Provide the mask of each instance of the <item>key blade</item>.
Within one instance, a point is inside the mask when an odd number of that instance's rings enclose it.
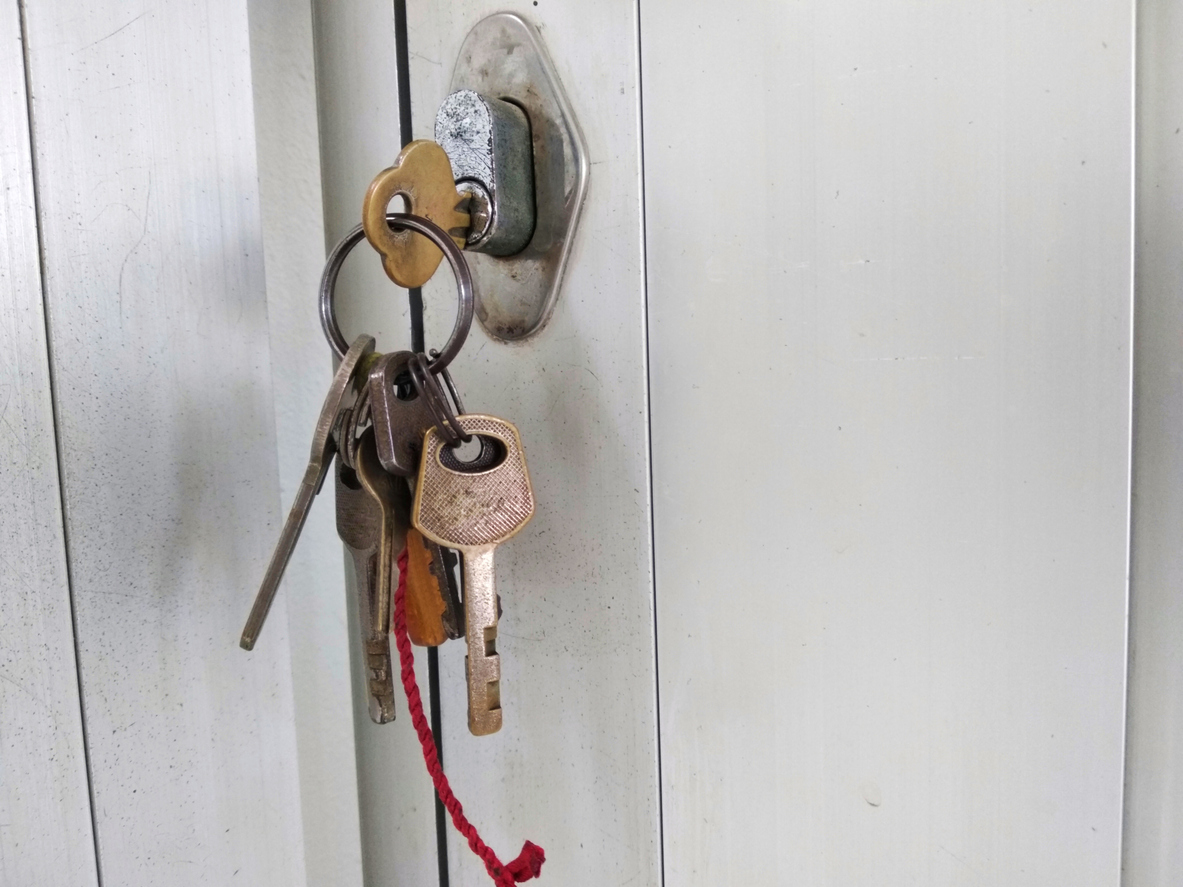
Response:
[[[369,716],[375,724],[389,723],[395,719],[393,672],[388,633],[371,631],[369,618],[377,588],[383,514],[382,508],[354,473],[338,461],[335,486],[337,530],[354,566],[354,592],[357,596],[363,672],[369,699]],[[361,442],[364,451],[365,437]]]
[[[298,493],[286,520],[280,537],[249,615],[240,640],[240,646],[245,650],[252,650],[273,602],[281,580],[309,513],[320,483],[309,484],[307,480],[301,483]],[[325,474],[331,462],[326,462],[324,469]]]
[[[382,516],[379,543],[377,588],[370,612],[370,629],[374,635],[385,637],[389,634],[396,558],[405,546],[410,520],[410,496],[406,481],[388,473],[379,462],[373,428],[365,431],[359,443],[357,469],[358,479],[381,509]]]
[[[500,701],[500,657],[496,650],[498,616],[494,564],[493,545],[462,551],[467,644],[466,671],[468,686],[468,716],[470,732],[477,737],[498,732],[502,725],[502,713]]]

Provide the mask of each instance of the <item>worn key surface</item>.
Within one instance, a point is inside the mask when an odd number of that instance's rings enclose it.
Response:
[[[435,424],[434,416],[424,399],[415,396],[414,387],[408,387],[406,399],[399,397],[397,383],[400,378],[408,379],[407,362],[414,355],[406,350],[383,355],[372,365],[368,380],[372,419],[379,459],[388,472],[412,478],[418,473],[421,453],[425,432]]]
[[[439,646],[448,640],[460,637],[464,632],[463,612],[456,589],[451,581],[444,551],[437,542],[427,539],[413,527],[407,533],[406,540],[408,556],[406,603],[407,629],[411,642],[419,646]]]
[[[361,481],[356,472],[338,460],[335,486],[337,531],[351,557],[354,568],[356,592],[358,596],[359,624],[364,675],[367,684],[370,718],[380,725],[395,719],[393,671],[388,633],[373,631],[372,615],[379,593],[379,563],[383,525],[383,508]],[[364,450],[364,436],[357,450]]]
[[[381,511],[381,526],[377,564],[376,593],[369,605],[367,625],[372,636],[387,638],[390,630],[393,583],[397,575],[396,559],[405,546],[407,530],[409,526],[410,494],[405,481],[386,472],[378,460],[372,427],[367,428],[361,436],[357,451],[356,473],[362,485],[379,506]]]
[[[309,462],[299,488],[240,639],[240,646],[248,651],[252,649],[272,604],[282,577],[307,518],[313,501],[320,490],[331,466],[335,450],[334,431],[342,412],[358,389],[355,378],[364,367],[364,359],[374,351],[375,341],[371,336],[362,335],[357,338],[344,357],[327,394],[316,424]]]
[[[412,522],[426,537],[462,553],[466,626],[469,729],[475,735],[487,735],[500,729],[502,722],[500,695],[500,661],[496,647],[498,611],[493,554],[495,547],[520,531],[534,514],[534,498],[517,429],[510,423],[492,416],[474,414],[458,416],[460,427],[481,440],[481,454],[471,470],[459,461],[453,449],[445,446],[436,429],[427,431],[412,512]]]
[[[468,213],[461,209],[466,199],[456,191],[451,164],[446,153],[437,143],[427,140],[415,140],[405,146],[392,166],[382,171],[372,182],[363,201],[363,226],[367,239],[383,257],[383,268],[397,285],[409,288],[422,286],[431,278],[443,257],[441,250],[426,237],[412,231],[392,229],[385,219],[389,204],[395,195],[403,195],[408,205],[408,212],[429,219],[447,232],[459,248],[464,247],[470,221]]]

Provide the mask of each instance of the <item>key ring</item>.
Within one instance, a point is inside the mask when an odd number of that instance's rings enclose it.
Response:
[[[397,228],[409,229],[427,237],[441,250],[452,268],[458,290],[459,306],[455,324],[450,337],[436,357],[428,362],[426,368],[433,374],[438,374],[448,365],[460,350],[468,336],[474,313],[473,284],[471,274],[464,256],[449,236],[431,221],[414,215],[401,213],[387,213],[386,222]],[[334,248],[327,259],[319,290],[319,306],[322,328],[335,354],[341,359],[349,347],[335,318],[335,288],[338,276],[345,259],[352,250],[365,237],[363,226],[358,224]]]
[[[461,428],[455,414],[449,406],[436,376],[428,371],[429,366],[423,354],[416,354],[407,361],[407,368],[418,396],[424,400],[436,421],[436,427],[438,432],[448,446],[453,446],[462,441],[467,442],[471,440],[471,436]],[[450,389],[454,390],[449,375],[445,374]]]

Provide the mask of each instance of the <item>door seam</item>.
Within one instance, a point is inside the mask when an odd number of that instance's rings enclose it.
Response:
[[[32,81],[26,1],[18,0],[18,7],[26,112],[28,127],[38,265],[46,346],[47,376],[52,414],[60,515],[76,677],[84,767],[86,779],[95,875],[97,887],[102,887],[103,879],[96,811],[96,802],[87,719],[71,553],[70,527],[67,518],[63,451],[60,430],[62,424],[58,403],[54,348],[47,289],[47,276],[42,228],[41,186],[38,167],[36,129],[32,93]]]

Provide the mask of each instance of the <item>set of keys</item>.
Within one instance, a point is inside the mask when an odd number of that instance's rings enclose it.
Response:
[[[534,497],[518,432],[510,422],[491,416],[466,413],[446,368],[465,342],[473,317],[472,280],[460,248],[468,219],[442,150],[430,141],[409,144],[394,167],[380,175],[368,193],[361,224],[330,253],[320,289],[320,320],[340,363],[317,422],[308,466],[243,632],[240,646],[252,650],[313,502],[335,464],[336,521],[338,532],[353,561],[371,719],[380,724],[394,720],[395,671],[390,643],[392,601],[398,578],[397,557],[407,549],[407,626],[412,643],[433,647],[464,634],[467,645],[468,721],[473,735],[487,735],[501,728],[500,661],[496,643],[500,608],[493,563],[494,548],[520,531],[534,514]],[[423,284],[446,256],[456,279],[460,306],[451,336],[441,351],[376,353],[374,338],[362,334],[347,348],[335,318],[333,294],[341,264],[364,234],[382,254],[388,275],[403,286]],[[411,214],[387,214],[385,206],[396,192],[407,196]],[[462,601],[455,580],[456,551],[460,555]]]

